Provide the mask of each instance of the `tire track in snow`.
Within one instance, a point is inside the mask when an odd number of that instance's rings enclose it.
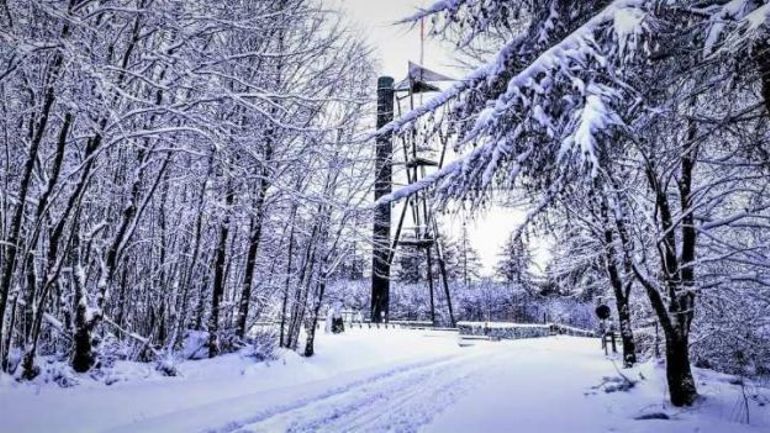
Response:
[[[236,433],[256,433],[282,431],[294,433],[317,432],[413,432],[431,421],[435,415],[455,401],[472,384],[465,379],[484,368],[492,360],[488,357],[479,359],[484,354],[475,354],[440,360],[409,368],[394,370],[388,374],[376,376],[325,394],[320,398],[304,400],[290,408],[273,411],[272,415],[243,424],[236,428]]]
[[[243,426],[262,422],[268,419],[290,412],[300,410],[310,405],[316,404],[365,386],[397,376],[407,374],[412,371],[422,369],[452,361],[452,360],[463,356],[461,355],[450,355],[423,361],[404,364],[377,374],[349,382],[314,395],[264,409],[252,416],[228,423],[220,427],[211,429],[204,429],[201,433],[240,433]]]
[[[342,416],[324,414],[316,417],[310,422],[294,422],[287,431],[293,433],[299,433],[321,431],[337,432],[341,431],[360,432],[364,431],[371,432],[385,431],[390,432],[413,432],[430,421],[435,415],[455,401],[458,395],[465,390],[467,374],[462,376],[455,376],[443,383],[432,382],[432,378],[427,380],[406,380],[396,385],[402,389],[406,385],[411,392],[403,392],[396,389],[391,392],[378,391],[379,399],[370,399],[368,395],[361,396],[365,403],[354,407]]]

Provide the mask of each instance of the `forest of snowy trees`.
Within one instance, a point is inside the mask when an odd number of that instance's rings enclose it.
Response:
[[[369,146],[354,139],[366,120],[374,72],[367,47],[343,26],[339,14],[307,1],[234,2],[102,1],[72,0],[57,2],[11,1],[1,4],[0,103],[2,128],[0,226],[3,242],[0,278],[0,351],[3,369],[33,379],[39,371],[35,356],[55,354],[67,358],[76,372],[87,372],[123,343],[130,349],[123,356],[152,359],[178,349],[188,329],[208,331],[210,357],[241,340],[255,319],[281,308],[287,321],[281,343],[294,348],[304,320],[317,314],[326,281],[350,248],[351,231],[360,223],[357,204],[366,199]]]
[[[400,23],[407,27],[425,19],[431,35],[449,46],[469,73],[374,133],[376,63],[363,37],[350,29],[341,13],[316,0],[229,1],[191,0],[7,0],[0,2],[0,368],[21,382],[39,377],[44,359],[54,359],[80,374],[106,368],[116,359],[156,363],[170,375],[189,338],[202,338],[206,358],[253,345],[257,322],[278,323],[265,339],[312,357],[317,324],[332,301],[369,315],[374,138],[448,139],[457,158],[419,182],[395,190],[378,203],[393,205],[411,195],[424,194],[439,213],[468,215],[503,202],[527,203],[526,222],[508,236],[491,275],[485,275],[464,223],[460,233],[435,233],[445,252],[446,271],[417,254],[397,250],[392,273],[391,318],[447,323],[444,294],[437,292],[434,319],[424,282],[446,275],[459,320],[542,322],[544,318],[583,327],[594,327],[593,308],[601,301],[612,305],[622,339],[623,365],[630,367],[653,353],[653,336],[659,331],[671,402],[676,406],[690,406],[699,394],[691,365],[752,377],[770,375],[770,6],[759,0],[581,0],[439,0]],[[537,270],[530,245],[545,235],[555,240],[548,264]]]

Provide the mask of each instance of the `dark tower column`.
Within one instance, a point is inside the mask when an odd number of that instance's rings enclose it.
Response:
[[[374,211],[373,240],[372,281],[371,306],[371,318],[372,322],[388,321],[389,315],[390,267],[389,258],[391,217],[391,207],[389,203],[377,207]],[[376,142],[374,197],[375,201],[391,192],[392,184],[392,134],[388,133],[377,137]],[[393,84],[394,80],[390,77],[379,77],[378,84],[377,129],[382,127],[393,120],[394,90]]]

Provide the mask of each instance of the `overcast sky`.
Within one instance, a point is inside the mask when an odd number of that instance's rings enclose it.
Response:
[[[412,27],[408,25],[394,25],[395,22],[416,12],[418,8],[430,5],[430,0],[331,0],[338,2],[342,9],[367,38],[380,62],[381,74],[392,76],[397,82],[406,77],[408,61],[419,62],[420,54],[420,42],[419,27]],[[523,221],[524,211],[513,209],[495,208],[467,222],[472,245],[478,252],[484,266],[484,275],[491,275],[498,258],[498,254],[509,233]],[[438,42],[428,40],[425,44],[425,66],[433,70],[455,77],[459,72],[451,66],[455,64],[450,51]],[[461,217],[445,218],[442,222],[443,228],[457,237],[462,226]],[[536,262],[543,265],[548,258],[547,243],[533,246]]]
[[[343,9],[365,34],[372,47],[376,49],[381,62],[382,75],[389,75],[398,80],[405,77],[408,59],[417,62],[419,58],[419,28],[412,28],[407,25],[393,25],[393,23],[414,13],[421,6],[429,5],[429,1],[413,0],[336,0],[341,4]],[[445,51],[436,43],[427,40],[425,50],[426,65],[437,69],[450,63],[450,58]]]

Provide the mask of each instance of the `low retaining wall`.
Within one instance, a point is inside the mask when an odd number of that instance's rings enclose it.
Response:
[[[551,326],[547,324],[523,324],[499,322],[458,322],[457,325],[460,335],[487,336],[493,339],[512,339],[535,338],[546,337],[551,335]]]
[[[595,336],[593,332],[558,324],[527,324],[503,322],[458,322],[457,326],[460,336],[486,336],[494,340],[503,339],[511,339],[539,338],[559,334],[563,334],[590,337]]]

